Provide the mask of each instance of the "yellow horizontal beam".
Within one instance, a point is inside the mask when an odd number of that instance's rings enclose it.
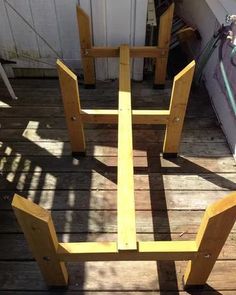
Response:
[[[132,58],[151,57],[155,58],[159,57],[163,57],[167,56],[168,52],[168,50],[164,48],[160,48],[153,46],[145,46],[141,47],[130,47],[130,57]],[[89,57],[99,58],[112,57],[119,57],[120,52],[120,48],[118,47],[93,47],[84,50],[84,56]]]
[[[80,261],[134,261],[132,260],[140,261],[173,260],[179,261],[184,260],[191,260],[198,255],[198,250],[195,241],[156,241],[152,242],[137,242],[138,247],[137,250],[133,250],[119,251],[118,247],[116,242],[90,242],[68,243],[60,243],[57,252],[58,256],[61,261],[73,262]]]
[[[170,113],[169,110],[133,110],[132,112],[133,120],[133,124],[168,124],[169,118]]]
[[[170,113],[169,110],[133,110],[132,113],[132,124],[168,124],[169,118]],[[98,110],[82,109],[81,114],[83,123],[113,124],[117,124],[118,122],[118,110],[106,110],[100,109]]]
[[[130,57],[128,45],[120,45],[120,52],[119,75],[119,97],[118,120],[118,161],[117,184],[117,212],[118,242],[117,240],[119,250],[137,250],[136,232],[135,211],[134,188],[133,147],[132,120],[131,93],[130,70]]]
[[[130,55],[132,58],[147,57],[152,58],[164,57],[168,55],[168,49],[156,47],[154,46],[145,46],[141,47],[131,47],[130,50]]]
[[[88,109],[82,109],[81,114],[83,123],[91,123],[110,124],[117,124],[118,122],[118,110],[105,110],[101,109],[97,110],[93,109],[94,110]]]

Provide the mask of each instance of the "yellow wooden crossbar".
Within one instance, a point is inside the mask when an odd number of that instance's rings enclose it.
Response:
[[[153,46],[144,46],[140,47],[130,47],[130,57],[133,58],[139,58],[143,57],[150,58],[160,58],[168,56],[168,48],[161,48]],[[119,57],[120,55],[120,48],[118,47],[93,47],[90,49],[85,49],[82,54],[85,57],[99,58],[114,57]]]
[[[60,260],[68,262],[81,261],[141,261],[173,260],[189,260],[194,258],[198,255],[198,250],[195,241],[169,241],[147,242],[140,242],[140,240],[137,244],[137,251],[119,251],[118,247],[116,242],[91,242],[69,243],[59,243],[57,251]]]
[[[169,110],[132,110],[132,124],[162,124],[164,125],[168,124],[170,112]],[[85,123],[109,124],[117,124],[118,122],[118,110],[110,110],[94,109],[96,110],[88,109],[82,109],[80,113],[82,118],[82,121]]]

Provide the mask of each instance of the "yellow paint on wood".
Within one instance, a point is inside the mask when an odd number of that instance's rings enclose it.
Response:
[[[205,284],[223,247],[225,243],[236,220],[236,191],[227,196],[211,205],[207,208],[201,223],[196,239],[196,244],[199,252],[203,253],[203,255],[197,257],[188,263],[184,278],[185,286],[196,285],[201,285]]]
[[[144,46],[142,47],[130,47],[130,57],[132,58],[147,57],[152,57],[154,58],[167,56],[169,51],[165,49],[167,48],[161,48],[153,46]],[[92,47],[90,50],[89,48],[84,50],[84,55],[87,57],[101,58],[108,57],[119,57],[120,50],[119,47]]]
[[[130,62],[129,45],[122,45],[120,48],[119,87],[119,103],[118,134],[118,188],[117,193],[118,227],[118,250],[133,250],[137,249],[136,234],[135,212],[134,189],[133,164],[132,116],[131,101]]]
[[[91,49],[92,47],[92,39],[91,34],[90,21],[89,17],[85,12],[78,4],[77,7],[77,19],[79,32],[81,51],[82,62],[83,66],[84,76],[84,83],[87,85],[94,85],[95,83],[95,72],[94,59],[91,57],[87,57],[86,54],[86,49]]]
[[[170,115],[168,124],[167,124],[165,136],[163,149],[163,153],[178,153],[184,120],[185,114],[190,92],[193,77],[195,66],[195,61],[192,61],[189,65],[184,68],[179,74],[175,76],[172,90],[170,106]]]
[[[72,149],[72,152],[76,153],[76,152],[80,153],[85,151],[85,140],[84,135],[83,124],[81,116],[81,110],[79,92],[77,77],[74,73],[59,60],[57,60],[57,66],[60,84],[63,101],[64,108],[69,136]]]
[[[15,194],[12,202],[12,206],[14,210],[15,215],[22,230],[28,243],[31,250],[37,262],[43,276],[46,282],[50,286],[66,286],[68,282],[68,275],[65,264],[58,259],[57,253],[57,249],[59,244],[57,238],[51,215],[48,211],[44,209],[30,201]]]
[[[168,124],[169,116],[170,113],[169,110],[133,110],[132,113],[132,123],[135,124]],[[98,109],[94,110],[86,109],[82,109],[81,112],[82,119],[83,123],[110,124],[117,124],[118,122],[118,110],[114,110]]]
[[[160,18],[159,28],[158,41],[158,47],[163,48],[165,48],[168,53],[169,49],[171,38],[172,23],[174,11],[175,6],[173,2]],[[155,76],[154,80],[154,84],[160,85],[164,85],[165,83],[167,67],[168,58],[168,54],[166,54],[161,57],[158,57],[156,60]]]
[[[197,249],[195,241],[154,241],[152,242],[138,242],[138,246],[137,250],[127,251],[119,251],[118,247],[116,242],[91,242],[69,243],[60,243],[58,249],[58,254],[61,260],[69,262],[82,261],[123,261],[162,260],[186,260],[193,259],[197,254]]]

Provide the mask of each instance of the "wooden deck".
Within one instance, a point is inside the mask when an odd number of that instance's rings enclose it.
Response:
[[[51,210],[54,222],[61,241],[87,241],[116,240],[116,215],[117,127],[110,125],[86,125],[87,156],[78,160],[72,158],[64,117],[59,87],[57,80],[24,80],[11,81],[19,100],[10,99],[3,84],[0,84],[0,168],[1,172],[0,189],[0,284],[1,294],[71,294],[157,294],[190,294],[183,291],[182,278],[187,262],[94,262],[69,264],[70,281],[68,290],[49,291],[46,286],[33,259],[11,209],[12,195],[16,192]],[[180,157],[175,160],[164,160],[160,155],[164,133],[163,126],[134,126],[135,199],[138,239],[143,240],[188,240],[194,238],[204,211],[207,205],[224,196],[230,191],[236,190],[236,165],[227,145],[226,140],[217,122],[206,92],[195,88],[192,92],[184,127]],[[191,294],[236,294],[236,228],[235,226],[209,278],[208,284],[203,292],[196,291]],[[171,85],[167,85],[167,90],[153,90],[150,82],[132,84],[133,106],[137,108],[157,109],[168,108]],[[118,82],[98,82],[96,90],[85,90],[81,87],[82,108],[117,108]]]

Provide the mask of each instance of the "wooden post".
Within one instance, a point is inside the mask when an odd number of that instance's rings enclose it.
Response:
[[[91,34],[90,21],[89,17],[85,12],[83,9],[82,10],[78,4],[77,7],[77,17],[80,40],[81,54],[83,68],[84,76],[84,82],[85,88],[95,88],[95,71],[94,58],[92,57],[87,57],[87,49],[91,49],[92,47],[92,39]]]
[[[188,263],[186,272],[184,277],[184,281],[186,288],[192,287],[196,285],[203,285],[205,284],[218,257],[221,251],[236,220],[236,192],[234,192],[210,206],[207,209],[204,216],[202,221],[196,238],[196,242],[199,252],[204,254],[198,256]]]
[[[170,115],[168,123],[166,129],[163,150],[163,157],[166,158],[176,157],[178,152],[184,120],[187,104],[191,87],[195,66],[195,61],[192,61],[189,65],[182,70],[179,74],[175,76],[172,90],[170,106]]]
[[[59,244],[57,238],[51,215],[48,211],[44,209],[30,201],[15,194],[13,200],[12,205],[17,219],[25,236],[31,250],[38,264],[42,274],[46,282],[50,286],[66,286],[68,282],[68,275],[65,263],[59,260],[57,254],[57,249]]]
[[[118,123],[118,178],[117,201],[118,229],[118,250],[136,250],[137,248],[136,234],[135,211],[134,191],[133,160],[133,150],[132,127],[132,118],[131,95],[130,68],[130,57],[128,45],[123,45],[120,47],[119,88],[119,105],[118,116],[119,114]]]
[[[169,47],[171,39],[172,22],[173,18],[174,10],[174,4],[173,2],[160,18],[159,28],[158,41],[158,46],[159,48],[163,48],[167,49],[163,51],[163,57],[159,57],[159,55],[156,59],[155,73],[154,84],[154,88],[164,88],[166,77],[167,68],[168,56]]]
[[[67,127],[69,132],[69,136],[72,149],[72,155],[75,156],[85,155],[85,142],[81,110],[79,92],[78,83],[76,75],[64,65],[61,61],[57,60],[57,66],[60,83],[61,90],[63,99],[64,109],[67,123]]]

